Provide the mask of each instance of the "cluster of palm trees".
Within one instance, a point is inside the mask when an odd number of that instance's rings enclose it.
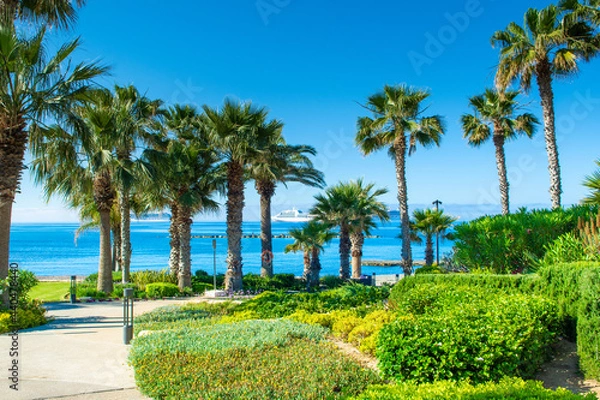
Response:
[[[309,212],[315,219],[300,228],[291,230],[290,235],[295,241],[285,248],[286,252],[293,252],[302,251],[304,255],[304,277],[309,287],[318,287],[320,266],[319,255],[324,245],[337,236],[332,232],[332,228],[338,228],[339,234],[339,244],[340,264],[339,277],[343,279],[356,278],[361,278],[362,252],[365,236],[370,234],[370,229],[375,228],[378,221],[389,221],[388,207],[377,198],[387,193],[387,189],[382,188],[376,189],[373,183],[365,184],[362,179],[356,181],[341,182],[326,189],[325,193],[315,196],[316,204]],[[352,270],[350,275],[350,256],[351,258]]]
[[[555,130],[552,82],[556,78],[576,73],[581,61],[588,61],[600,51],[600,37],[598,30],[600,19],[600,0],[561,0],[558,5],[550,5],[540,10],[531,8],[525,13],[523,25],[511,22],[505,30],[495,32],[491,38],[492,45],[500,47],[500,57],[495,79],[495,88],[486,90],[482,95],[472,97],[469,102],[474,112],[463,116],[461,120],[465,137],[472,146],[479,146],[492,137],[494,145],[499,178],[502,210],[504,214],[509,214],[509,188],[503,143],[519,135],[532,136],[539,121],[535,116],[529,113],[517,113],[520,108],[516,98],[520,92],[508,89],[517,82],[524,93],[530,89],[532,78],[536,79],[541,100],[545,138],[550,178],[550,194],[553,209],[561,206],[561,181]],[[402,266],[405,274],[412,274],[411,236],[406,175],[406,157],[414,152],[418,145],[426,146],[439,145],[445,130],[443,118],[438,115],[425,116],[423,102],[430,94],[426,91],[402,85],[384,87],[383,91],[369,97],[364,106],[372,115],[358,118],[356,143],[365,155],[386,148],[395,162],[401,223],[402,252]]]

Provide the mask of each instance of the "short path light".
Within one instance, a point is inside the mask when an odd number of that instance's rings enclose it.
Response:
[[[70,278],[70,302],[71,304],[75,304],[76,302],[76,288],[77,284],[76,283],[76,276],[74,275],[73,274]]]
[[[124,288],[123,309],[123,338],[125,345],[129,344],[133,337],[133,288]]]

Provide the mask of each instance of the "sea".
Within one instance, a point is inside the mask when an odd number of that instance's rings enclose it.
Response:
[[[78,223],[16,223],[11,226],[10,262],[18,264],[20,268],[34,272],[38,276],[53,276],[86,275],[97,272],[99,255],[99,230],[90,230],[82,233],[76,237],[76,232],[79,227]],[[167,268],[169,255],[168,221],[133,221],[131,228],[132,254],[131,270],[159,270]],[[382,222],[370,232],[373,237],[366,238],[363,251],[363,260],[400,260],[401,247],[399,221]],[[217,273],[225,273],[227,247],[226,238],[217,238],[216,252],[212,249],[212,238],[193,238],[192,243],[192,271],[203,270],[212,274],[215,263]],[[303,270],[303,253],[284,253],[285,246],[293,242],[292,238],[273,238],[274,273],[291,273],[301,277]],[[260,238],[247,238],[242,240],[243,273],[260,273],[261,251]],[[339,239],[335,239],[326,246],[321,256],[322,271],[320,275],[339,275]],[[192,232],[193,236],[224,236],[226,232],[226,222],[194,222]],[[362,270],[363,274],[401,274],[401,267],[372,267],[364,266]],[[285,222],[274,222],[272,226],[273,235],[283,235],[302,224]],[[260,222],[244,222],[242,232],[246,235],[260,235]],[[425,247],[419,244],[412,244],[413,260],[423,260]],[[451,251],[453,242],[443,240],[440,244],[440,256]]]

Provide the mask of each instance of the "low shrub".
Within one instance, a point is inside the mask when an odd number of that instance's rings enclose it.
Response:
[[[327,289],[332,289],[340,287],[345,285],[349,282],[348,281],[343,279],[338,276],[332,275],[325,275],[320,278],[320,285],[326,288]]]
[[[455,226],[454,258],[456,262],[471,269],[489,269],[496,273],[508,273],[525,269],[531,264],[531,259],[541,259],[544,255],[546,247],[561,235],[576,230],[579,217],[586,220],[597,215],[598,208],[589,206],[575,206],[568,209],[546,210],[536,210],[529,212],[524,208],[513,214],[507,215],[487,216]]]
[[[230,314],[232,309],[237,305],[229,301],[215,303],[190,303],[180,306],[167,306],[158,308],[150,312],[141,315],[135,318],[135,329],[139,332],[143,330],[159,330],[184,328],[196,328],[215,323],[220,317]]]
[[[136,284],[132,283],[122,284],[123,283],[118,283],[114,285],[114,288],[111,296],[121,298],[124,296],[124,289],[129,288],[135,289],[134,290],[133,298],[139,298],[141,293],[144,291],[140,291]]]
[[[577,262],[582,261],[592,261],[594,257],[586,251],[586,248],[582,241],[572,232],[569,232],[560,236],[551,243],[545,247],[545,252],[543,258],[537,262],[538,266],[548,266],[561,263]]]
[[[370,384],[381,382],[373,371],[364,370],[323,339],[324,329],[291,321],[276,320],[272,321],[251,321],[207,327],[193,330],[179,330],[149,335],[135,339],[130,354],[130,361],[134,368],[137,383],[143,393],[153,398],[205,399],[337,399],[359,394]]]
[[[97,284],[94,282],[83,282],[76,285],[76,298],[83,298],[104,299],[108,297],[106,293],[97,290]]]
[[[399,381],[430,382],[438,380],[461,380],[468,379],[476,383],[499,379],[505,376],[530,377],[546,358],[550,344],[554,341],[558,328],[556,308],[551,301],[536,296],[493,294],[484,297],[476,293],[467,302],[463,301],[468,293],[466,288],[457,296],[458,302],[452,300],[453,292],[441,295],[433,308],[421,314],[402,316],[383,327],[379,334],[377,354],[384,377]]]
[[[591,377],[596,379],[600,379],[600,266],[582,271],[580,283],[580,297],[577,321],[577,351],[580,358],[580,367],[586,377]]]
[[[16,319],[13,320],[13,311],[0,311],[0,334],[11,332],[16,329],[19,330],[40,326],[48,322],[46,315],[46,310],[39,301],[33,300],[18,306],[15,313]]]
[[[423,266],[415,270],[415,275],[424,274],[445,274],[446,270],[436,265],[432,265],[428,266]]]
[[[181,295],[179,288],[176,284],[170,283],[160,282],[155,283],[151,283],[146,285],[145,291],[148,297],[152,298],[175,297]]]
[[[159,270],[150,270],[136,271],[131,274],[131,282],[136,284],[140,290],[145,290],[147,285],[153,283],[165,283],[178,284],[177,277],[178,276],[172,275],[168,269],[157,271]]]
[[[499,383],[489,382],[477,385],[472,385],[466,382],[457,383],[452,381],[443,381],[427,384],[402,383],[395,385],[379,385],[371,387],[353,400],[438,400],[442,399],[465,400],[487,399],[498,400],[527,400],[531,399],[544,400],[578,400],[585,399],[592,400],[596,398],[594,394],[581,395],[572,393],[565,389],[560,388],[555,391],[544,388],[540,381],[524,381],[518,378],[504,378]]]
[[[85,278],[84,282],[95,283],[98,281],[98,273],[92,273]],[[122,271],[113,271],[112,274],[112,278],[113,282],[121,282],[122,280]]]
[[[212,284],[201,282],[196,282],[192,281],[192,292],[198,294],[203,294],[207,291],[214,290],[214,285]]]
[[[297,280],[293,274],[275,274],[272,278],[265,277],[255,274],[247,274],[243,276],[243,286],[245,290],[254,291],[254,292],[270,290],[272,291],[283,290],[300,290],[306,286],[301,280]]]
[[[214,278],[212,274],[209,275],[206,271],[202,270],[196,270],[192,279],[192,283],[205,283],[213,285],[214,283]],[[224,274],[217,274],[216,277],[217,284],[217,288],[224,288],[224,278],[225,278]]]

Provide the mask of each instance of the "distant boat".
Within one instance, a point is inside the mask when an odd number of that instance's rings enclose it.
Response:
[[[276,215],[272,217],[272,221],[277,222],[307,222],[313,219],[315,217],[312,215],[306,214],[299,210],[295,208],[289,210],[285,210]]]

